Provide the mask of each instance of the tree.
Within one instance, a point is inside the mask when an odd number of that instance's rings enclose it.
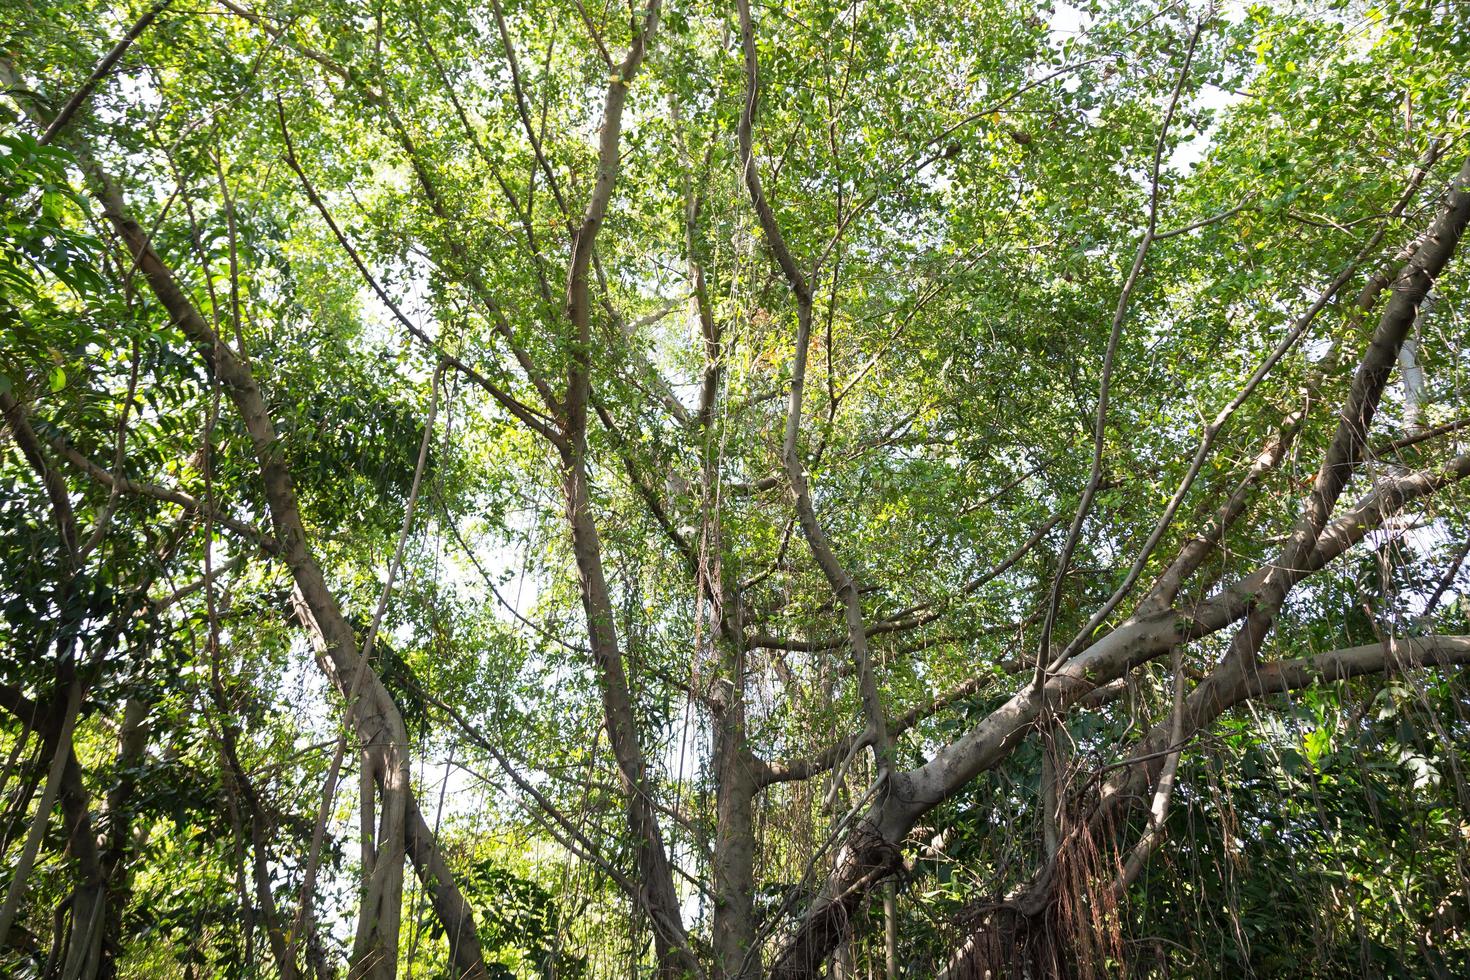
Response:
[[[0,717],[6,759],[0,954],[14,971],[66,977],[173,974],[389,976],[424,969],[455,975],[851,976],[863,960],[918,976],[1174,974],[1221,945],[1245,968],[1306,975],[1397,967],[1451,976],[1467,961],[1461,675],[1470,653],[1465,611],[1463,234],[1470,217],[1465,101],[1468,16],[1454,4],[1287,3],[1226,10],[1113,3],[587,7],[582,4],[114,4],[47,0],[5,12],[1,400],[5,421]],[[1247,926],[1278,895],[1317,913],[1312,947]],[[1412,832],[1424,860],[1396,881],[1396,826]]]

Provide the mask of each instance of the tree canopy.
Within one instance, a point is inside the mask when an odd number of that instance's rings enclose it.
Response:
[[[1470,263],[1459,253],[1470,212],[1470,5],[1438,0],[1272,0],[1256,4],[1097,0],[588,4],[581,0],[105,0],[13,0],[0,11],[0,970],[15,977],[585,978],[1470,975],[1470,509]]]

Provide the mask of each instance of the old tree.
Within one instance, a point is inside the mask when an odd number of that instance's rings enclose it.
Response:
[[[14,1],[0,15],[0,974],[19,977],[547,977],[1464,976],[1470,971],[1469,601],[1470,261],[1458,254],[1470,213],[1470,7],[1445,0],[1288,0],[1259,4],[962,0],[596,5],[577,0]]]

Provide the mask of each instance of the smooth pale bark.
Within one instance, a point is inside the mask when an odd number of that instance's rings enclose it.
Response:
[[[672,873],[652,799],[652,789],[634,715],[628,681],[617,634],[611,598],[603,570],[600,541],[592,515],[586,480],[584,440],[572,437],[582,450],[573,449],[565,461],[564,489],[593,661],[596,667],[609,742],[623,782],[628,823],[635,847],[638,877],[654,931],[661,974],[672,977],[700,972],[688,947]]]
[[[749,0],[737,0],[745,74],[744,103],[737,132],[744,182],[768,245],[797,305],[797,335],[781,454],[799,526],[813,556],[838,602],[842,603],[852,663],[857,676],[866,729],[851,751],[872,745],[878,777],[886,777],[892,765],[892,742],[869,654],[867,626],[856,581],[839,558],[814,508],[799,442],[813,310],[812,287],[789,248],[764,190],[753,146],[753,127],[760,89],[756,39]]]
[[[185,295],[170,270],[157,255],[144,232],[127,211],[119,188],[94,165],[90,167],[106,213],[149,285],[174,322],[192,342],[235,405],[253,445],[281,554],[324,641],[332,678],[349,702],[349,720],[362,747],[363,764],[373,768],[382,797],[382,816],[373,876],[365,883],[354,955],[353,976],[392,976],[396,971],[405,842],[410,833],[406,810],[411,797],[406,731],[398,708],[371,665],[362,660],[355,635],[310,550],[295,491],[265,400],[247,364],[212,330]],[[453,931],[465,932],[461,921],[445,923]],[[461,957],[473,955],[461,942]],[[467,975],[484,975],[481,961],[477,971]],[[444,880],[436,888],[453,887]],[[472,960],[479,961],[477,943]]]
[[[473,909],[454,883],[452,873],[445,862],[433,830],[426,821],[415,796],[410,794],[407,804],[407,852],[440,922],[444,926],[456,977],[465,980],[482,980],[488,975],[479,940]]]
[[[362,747],[363,764],[373,770],[383,793],[383,835],[373,874],[364,884],[353,962],[353,976],[388,977],[396,972],[404,850],[404,808],[409,786],[406,728],[395,704],[377,674],[360,658],[357,640],[310,550],[293,483],[264,398],[247,364],[207,324],[154,250],[144,230],[129,216],[119,188],[95,166],[91,167],[105,213],[171,320],[197,349],[236,407],[253,445],[282,556],[326,643],[334,680],[349,700],[349,718]]]
[[[1227,531],[1245,511],[1254,490],[1265,475],[1278,467],[1299,431],[1302,415],[1294,413],[1284,420],[1277,435],[1270,440],[1253,462],[1246,475],[1228,498],[1218,509],[1212,521],[1198,534],[1188,540],[1158,578],[1138,608],[1140,612],[1154,612],[1166,610],[1173,605],[1182,586],[1219,546]]]
[[[363,767],[372,772],[383,798],[379,843],[372,873],[363,884],[350,976],[377,979],[396,975],[406,833],[406,803],[411,794],[407,736],[400,712],[375,671],[360,654],[357,639],[310,550],[292,478],[265,400],[246,360],[215,333],[154,249],[150,237],[129,213],[120,186],[103,170],[83,143],[72,147],[108,220],[157,300],[199,354],[236,409],[250,439],[260,474],[280,553],[325,644],[330,676],[347,699],[348,721],[358,739]],[[43,114],[27,100],[26,109],[39,119]],[[7,80],[13,75],[7,60],[0,65]]]
[[[845,931],[846,923],[873,886],[899,869],[902,842],[919,818],[985,770],[1000,764],[1027,735],[1043,710],[1062,713],[1090,693],[1182,643],[1214,633],[1247,617],[1256,591],[1276,565],[1261,568],[1186,614],[1171,610],[1129,620],[1050,675],[1040,692],[1029,684],[962,737],[941,749],[928,763],[912,771],[893,774],[898,784],[885,800],[874,806],[850,835],[816,905],[784,945],[772,966],[773,977],[810,977]],[[1470,475],[1470,456],[1462,456],[1435,470],[1386,481],[1322,531],[1313,557],[1291,573],[1288,581],[1293,585],[1332,561],[1407,504]],[[1223,675],[1213,684],[1225,690],[1232,681]],[[1185,732],[1189,733],[1190,703],[1185,700]],[[1200,701],[1210,696],[1196,689],[1190,696]]]
[[[1184,743],[1226,711],[1246,702],[1321,684],[1339,682],[1366,675],[1470,664],[1470,636],[1432,636],[1392,639],[1377,643],[1336,650],[1301,659],[1266,663],[1250,670],[1234,659],[1223,664],[1183,701],[1183,710],[1153,728],[1129,755],[1139,763],[1121,768],[1107,783],[1104,796],[1088,823],[1092,833],[1125,819],[1127,808],[1142,806],[1149,798],[1149,786],[1179,755],[1166,749]],[[1050,866],[1008,905],[983,920],[972,938],[955,950],[941,976],[946,980],[977,980],[1013,969],[1030,924],[1044,911],[1050,883]],[[1140,843],[1145,852],[1157,845],[1158,829],[1151,820]],[[1130,855],[1123,871],[1138,874]]]
[[[703,251],[698,227],[701,199],[685,178],[685,237],[688,275],[692,285],[691,308],[700,326],[705,358],[695,423],[702,434],[702,553],[696,556],[691,568],[699,601],[711,599],[722,638],[723,696],[712,699],[716,809],[712,866],[714,907],[712,917],[713,976],[721,980],[746,980],[762,974],[754,907],[756,842],[754,830],[754,800],[761,787],[756,776],[760,768],[748,742],[746,687],[747,664],[742,612],[744,600],[738,584],[727,580],[723,563],[724,529],[721,499],[719,443],[713,424],[723,376],[723,353],[720,324],[715,317],[704,272]],[[708,166],[712,145],[705,153]]]
[[[476,374],[466,373],[526,425],[556,446],[562,458],[564,498],[577,562],[593,660],[596,665],[611,745],[625,786],[629,826],[636,843],[637,861],[644,888],[640,901],[652,918],[661,969],[670,975],[700,973],[682,924],[672,872],[650,797],[647,769],[637,732],[601,556],[601,547],[587,484],[587,408],[592,401],[590,360],[592,303],[588,279],[595,257],[596,241],[615,186],[619,163],[622,116],[629,86],[646,57],[657,26],[661,3],[653,0],[635,23],[633,42],[608,83],[598,144],[598,169],[586,209],[574,233],[569,264],[565,310],[575,338],[565,400],[559,403],[527,353],[515,344],[508,324],[458,241],[448,243],[462,275],[491,314],[497,328],[549,410],[559,416],[557,429]],[[388,101],[330,58],[307,50],[306,55],[358,88],[369,101],[383,111],[435,213],[448,223],[453,221],[422,156]],[[258,16],[228,3],[232,10],[278,37]],[[534,127],[521,105],[528,135],[541,158]],[[494,10],[509,52],[512,48],[498,5]],[[522,98],[519,78],[512,64],[517,100]],[[554,173],[545,167],[548,180],[556,187]]]
[[[550,409],[562,416],[560,428],[553,431],[543,420],[474,372],[465,372],[522,422],[556,446],[562,456],[564,497],[579,570],[593,660],[598,668],[605,718],[626,791],[629,826],[637,842],[638,866],[646,887],[640,903],[651,912],[661,968],[673,974],[698,973],[680,918],[671,870],[650,798],[647,771],[632,714],[631,699],[612,617],[612,605],[602,568],[601,547],[588,493],[586,430],[590,392],[591,301],[588,280],[595,253],[595,243],[615,185],[619,162],[622,115],[629,85],[644,60],[658,22],[660,3],[654,0],[635,26],[634,40],[608,86],[599,138],[598,170],[586,211],[574,234],[567,286],[566,311],[576,342],[564,403],[558,403],[528,355],[515,344],[509,327],[458,241],[449,246],[462,268],[458,270],[486,306],[526,374]],[[448,223],[453,220],[422,157],[407,130],[383,95],[365,86],[350,71],[318,52],[303,53],[356,87],[385,115],[435,213]],[[279,38],[257,15],[229,4],[234,11]],[[446,912],[466,905],[450,900]],[[313,189],[307,192],[321,207]],[[536,139],[527,119],[528,133]]]
[[[589,282],[596,242],[618,175],[622,118],[629,84],[644,60],[658,22],[661,2],[653,0],[634,27],[634,39],[622,63],[615,68],[606,95],[598,146],[598,166],[588,205],[573,236],[566,295],[566,315],[575,336],[565,400],[564,440],[559,444],[563,464],[562,483],[592,657],[596,667],[609,742],[622,779],[628,824],[634,844],[642,902],[653,927],[659,974],[671,978],[702,973],[689,947],[668,856],[653,803],[653,792],[639,735],[603,563],[600,540],[589,491],[587,428],[591,388],[592,303]]]
[[[1458,457],[1439,469],[1383,482],[1345,516],[1329,523],[1329,518],[1364,451],[1368,432],[1397,353],[1431,285],[1452,256],[1470,219],[1470,163],[1467,159],[1418,249],[1394,279],[1392,293],[1355,376],[1302,516],[1277,559],[1187,614],[1169,609],[1136,616],[1045,676],[1042,686],[1027,687],[916,770],[894,774],[890,793],[872,808],[844,845],[816,903],[776,955],[771,974],[785,978],[812,977],[844,933],[852,913],[876,884],[898,870],[903,840],[919,818],[981,773],[1005,760],[1044,709],[1061,712],[1101,685],[1187,641],[1247,620],[1233,644],[1238,670],[1255,663],[1253,644],[1258,646],[1289,588],[1326,564],[1405,503],[1470,474],[1470,458]],[[1190,695],[1222,700],[1242,682],[1225,674],[1213,684],[1221,690]]]
[[[1272,626],[1294,582],[1293,571],[1307,563],[1316,551],[1318,539],[1367,448],[1367,437],[1397,357],[1437,277],[1455,251],[1470,215],[1470,160],[1466,161],[1456,178],[1443,208],[1420,241],[1417,250],[1395,277],[1391,293],[1339,413],[1339,421],[1306,500],[1302,514],[1278,561],[1267,568],[1244,626],[1232,640],[1231,656],[1254,662],[1260,646]]]

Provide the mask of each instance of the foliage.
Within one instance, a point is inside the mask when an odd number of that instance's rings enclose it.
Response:
[[[1283,0],[1245,5],[969,0],[800,0],[754,8],[747,56],[738,4],[591,8],[577,0],[149,5],[131,0],[20,0],[0,12],[0,407],[0,880],[17,880],[14,925],[0,926],[0,974],[61,976],[88,888],[104,889],[96,975],[260,977],[334,969],[354,951],[385,783],[364,766],[353,699],[379,682],[408,737],[411,788],[492,977],[624,977],[669,974],[671,913],[700,969],[740,977],[721,944],[736,930],[765,969],[820,916],[865,817],[895,805],[894,784],[1005,717],[1058,648],[1088,650],[1148,618],[1140,600],[1240,487],[1244,503],[1165,607],[1189,618],[1283,554],[1310,511],[1384,309],[1409,287],[1394,278],[1452,192],[1470,134],[1470,6],[1429,0]],[[901,833],[895,920],[905,975],[932,975],[1027,895],[1055,888],[1015,933],[1053,937],[1078,975],[1450,976],[1468,973],[1464,656],[1422,671],[1385,657],[1369,675],[1244,696],[1191,731],[1158,848],[1116,898],[1100,899],[1150,825],[1147,804],[1100,818],[1102,791],[1172,718],[1175,676],[1196,693],[1230,661],[1235,619],[1132,662],[1094,699],[1037,714],[973,777],[936,795]],[[1347,550],[1282,595],[1255,641],[1267,667],[1376,643],[1466,634],[1466,262],[1451,260],[1413,322],[1332,519],[1380,486],[1444,468],[1455,477],[1372,516]],[[459,976],[459,934],[410,860],[395,961],[405,975]],[[821,962],[882,965],[885,912],[874,875]],[[336,667],[311,586],[318,578],[367,661],[359,677]],[[868,723],[864,671],[894,732],[896,769],[851,743]],[[262,393],[270,432],[245,414],[220,352],[235,356]],[[138,257],[111,194],[137,222],[154,258]],[[1055,822],[1085,843],[1052,862]],[[659,20],[636,74],[618,67],[651,28]],[[48,144],[41,134],[76,94],[76,113]],[[805,300],[777,258],[784,248],[811,289]],[[194,309],[216,343],[201,344],[177,304]],[[675,909],[656,910],[660,853]],[[854,607],[873,663],[852,657]],[[811,487],[803,518],[792,458]]]

